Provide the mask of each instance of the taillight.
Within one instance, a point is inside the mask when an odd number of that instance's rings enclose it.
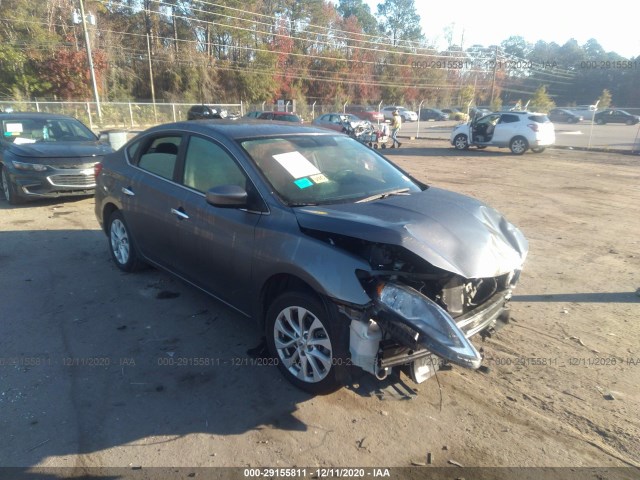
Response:
[[[538,132],[539,131],[539,127],[538,124],[534,123],[532,124],[531,124],[526,125],[534,131],[534,132]]]
[[[94,166],[94,175],[96,179],[96,181],[101,172],[103,167],[102,163],[96,163]]]

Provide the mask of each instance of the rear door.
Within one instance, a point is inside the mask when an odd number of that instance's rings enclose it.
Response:
[[[173,211],[181,205],[184,189],[174,181],[177,170],[178,156],[183,143],[183,135],[178,133],[167,133],[145,138],[136,150],[135,157],[130,160],[135,172],[120,185],[125,218],[140,251],[147,259],[171,270],[175,263],[174,252],[178,243],[177,232],[179,220]]]
[[[496,145],[503,146],[508,145],[511,139],[522,132],[518,132],[518,127],[521,126],[520,120],[520,116],[514,114],[507,113],[501,114],[500,118],[494,129],[494,134],[491,142]]]

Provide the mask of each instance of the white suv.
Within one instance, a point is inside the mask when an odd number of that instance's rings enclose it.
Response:
[[[400,106],[390,106],[382,108],[381,112],[383,113],[385,120],[391,120],[393,116],[393,111],[398,110],[400,116],[403,122],[415,121],[419,120],[416,112],[409,110],[404,107]]]
[[[534,153],[541,153],[546,147],[555,144],[555,134],[554,125],[545,114],[539,113],[509,111],[511,112],[494,112],[475,121],[459,125],[453,129],[450,139],[452,145],[459,150],[465,150],[472,146],[483,148],[488,146],[507,147],[515,154],[522,154],[530,148]]]

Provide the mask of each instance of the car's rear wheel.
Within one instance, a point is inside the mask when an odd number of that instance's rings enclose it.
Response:
[[[120,211],[116,211],[111,214],[108,223],[108,233],[111,257],[119,269],[126,272],[132,272],[141,268],[144,264],[140,259],[138,254],[130,231]]]
[[[599,125],[604,125],[606,123],[603,118],[598,118],[597,120],[596,118],[596,123]]]
[[[1,172],[2,191],[3,189],[4,196],[8,203],[12,205],[16,205],[24,202],[24,200],[17,192],[17,188],[15,184],[11,181],[8,170],[4,165]]]
[[[348,352],[349,332],[346,318],[342,323],[337,311],[330,313],[320,299],[313,295],[303,292],[289,292],[281,295],[270,306],[267,313],[266,332],[268,347],[273,357],[277,360],[279,369],[288,380],[297,387],[312,394],[324,394],[332,392],[340,388],[349,362]]]
[[[540,153],[544,152],[545,148],[546,147],[532,147],[531,150],[534,153]]]
[[[511,140],[509,147],[512,153],[519,155],[524,154],[529,147],[528,142],[524,137],[516,137]]]
[[[469,147],[468,139],[466,135],[462,134],[458,134],[454,139],[454,147],[458,150],[467,150]]]

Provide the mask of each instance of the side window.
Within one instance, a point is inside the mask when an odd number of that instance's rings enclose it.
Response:
[[[222,148],[214,142],[198,137],[191,137],[185,157],[183,185],[205,192],[217,186],[224,185],[236,185],[247,189],[247,184],[245,174],[230,155]]]
[[[162,136],[154,139],[141,153],[138,165],[138,167],[167,179],[173,179],[177,156],[182,137],[180,136]]]
[[[519,121],[519,117],[517,115],[507,114],[506,115],[502,115],[502,116],[499,123],[514,123]]]

